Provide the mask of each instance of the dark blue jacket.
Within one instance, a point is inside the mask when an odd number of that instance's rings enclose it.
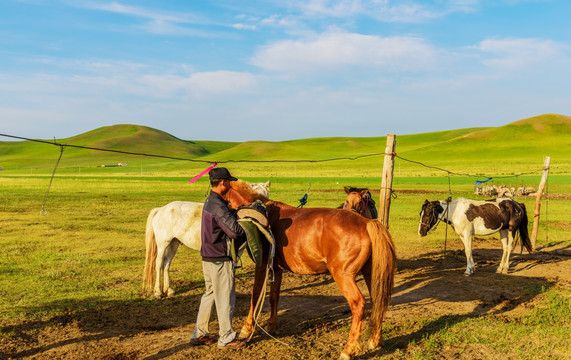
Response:
[[[203,261],[224,261],[231,260],[230,252],[228,247],[230,239],[234,239],[238,240],[238,247],[245,239],[245,233],[242,227],[238,224],[237,219],[236,212],[228,207],[228,202],[223,199],[219,194],[211,191],[205,202],[202,214],[201,237],[202,244],[201,247],[201,254]]]

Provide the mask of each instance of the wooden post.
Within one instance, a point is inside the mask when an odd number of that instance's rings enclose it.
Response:
[[[392,187],[394,166],[394,154],[396,146],[396,136],[392,134],[388,134],[387,137],[384,160],[382,175],[382,182],[380,191],[379,214],[379,220],[388,230],[389,224],[389,217],[390,203],[392,191]]]
[[[543,174],[537,191],[535,207],[534,212],[533,226],[531,236],[530,238],[533,250],[534,252],[536,248],[536,242],[538,230],[540,213],[541,201],[542,196],[548,176],[550,164],[550,156],[546,156],[544,161]]]

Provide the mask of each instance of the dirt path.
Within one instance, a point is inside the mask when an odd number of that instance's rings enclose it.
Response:
[[[302,359],[337,358],[345,343],[350,325],[349,307],[329,275],[313,276],[301,276],[285,273],[280,302],[280,326],[274,340],[258,330],[247,347],[240,350],[218,350],[215,345],[189,348],[188,344],[202,290],[202,284],[179,283],[173,284],[185,293],[172,299],[157,301],[139,301],[127,304],[110,302],[105,307],[58,317],[50,320],[15,324],[9,328],[11,336],[0,336],[0,359],[98,359],[115,360],[144,359],[148,360],[201,358],[208,359]],[[374,351],[363,350],[359,358],[394,357],[396,349],[405,349],[411,341],[420,339],[428,333],[439,330],[444,318],[448,324],[463,321],[468,317],[486,313],[511,315],[531,312],[534,306],[534,287],[553,286],[571,289],[571,249],[559,247],[548,248],[534,254],[513,254],[510,276],[494,273],[502,253],[495,242],[476,241],[474,255],[477,266],[476,274],[471,277],[464,277],[465,257],[460,243],[444,254],[440,252],[399,259],[394,294],[385,324],[385,347]],[[252,276],[243,272],[237,282],[238,293],[235,326],[238,331],[247,312]],[[462,355],[454,349],[449,349],[450,357],[486,358],[486,354],[468,352]],[[359,285],[368,296],[364,282],[359,277]],[[262,322],[267,317],[268,305],[266,301]],[[215,320],[211,328],[218,329]]]

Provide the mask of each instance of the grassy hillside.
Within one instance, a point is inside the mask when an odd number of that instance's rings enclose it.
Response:
[[[315,138],[275,142],[264,141],[230,142],[183,140],[159,130],[137,125],[117,125],[99,128],[71,138],[58,140],[58,143],[206,161],[232,161],[232,166],[247,174],[256,176],[268,174],[278,176],[329,176],[343,172],[343,176],[379,176],[383,156],[366,157],[355,161],[318,162],[325,159],[350,158],[384,152],[387,137],[343,137]],[[443,168],[452,172],[488,175],[523,173],[541,169],[544,155],[552,156],[552,173],[571,173],[571,117],[552,114],[545,114],[494,128],[470,128],[410,135],[397,135],[397,157],[395,175],[410,176],[443,175],[443,173],[406,160],[412,160],[429,166]],[[129,169],[114,170],[115,174],[148,171],[170,173],[175,176],[179,173],[192,173],[205,164],[149,157],[135,156],[67,147],[59,169],[84,167],[83,174],[94,172],[95,165],[108,163],[129,162]],[[0,166],[4,167],[4,174],[18,170],[32,172],[36,170],[48,173],[59,156],[59,147],[27,141],[17,142],[0,142]],[[236,163],[237,160],[312,160],[318,163]]]
[[[443,141],[435,146],[423,146],[405,154],[410,157],[423,162],[435,162],[445,166],[467,171],[476,171],[480,169],[482,164],[488,164],[487,170],[493,173],[525,172],[542,167],[544,155],[552,156],[552,170],[556,172],[567,173],[571,170],[571,117],[552,114],[547,114],[514,122],[501,127],[482,129]]]
[[[92,148],[184,158],[194,158],[221,151],[234,146],[239,143],[207,141],[200,142],[183,140],[163,131],[143,126],[133,125],[116,125],[103,127],[69,138],[53,140],[58,143]],[[7,169],[11,167],[43,167],[47,163],[52,167],[60,151],[59,147],[37,142],[22,141],[20,142],[0,142],[0,165]],[[65,147],[63,161],[84,166],[88,166],[93,164],[122,162],[131,158],[121,154],[115,154],[111,152]]]

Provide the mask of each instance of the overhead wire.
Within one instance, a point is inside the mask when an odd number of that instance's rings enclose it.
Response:
[[[157,154],[142,153],[93,147],[80,145],[66,144],[62,144],[55,141],[40,140],[0,133],[0,136],[58,146],[116,153],[130,155],[151,157],[211,164],[216,162],[221,163],[317,163],[346,160],[352,161],[368,157],[391,155],[404,161],[420,165],[424,167],[445,172],[450,175],[480,178],[489,176],[482,174],[473,174],[456,172],[443,168],[425,164],[419,161],[408,159],[401,156],[394,152],[390,155],[383,152],[360,155],[352,157],[340,157],[312,160],[302,159],[294,160],[278,159],[262,160],[240,159],[217,160],[217,161],[201,159],[195,159],[176,157]],[[531,171],[529,172],[511,175],[497,176],[492,178],[507,178],[535,174],[539,171]]]

